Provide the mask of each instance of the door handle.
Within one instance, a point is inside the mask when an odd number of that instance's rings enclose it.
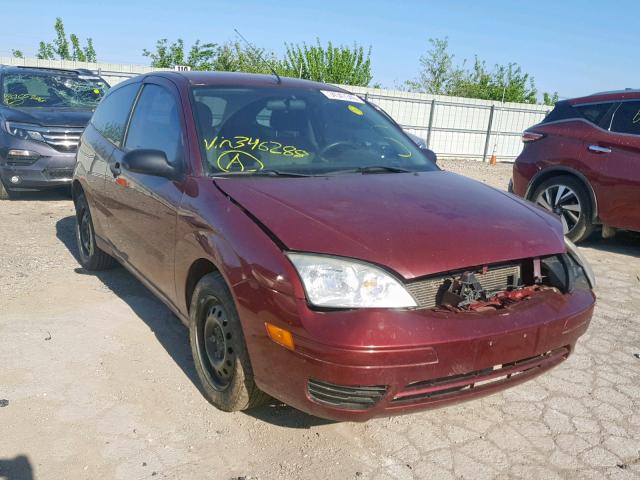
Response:
[[[120,162],[116,162],[110,163],[109,168],[115,178],[121,174],[121,167]]]
[[[605,153],[611,153],[611,148],[607,147],[603,147],[598,145],[589,145],[588,148],[591,152],[602,154]]]

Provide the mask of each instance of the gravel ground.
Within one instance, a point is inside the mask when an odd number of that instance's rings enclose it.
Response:
[[[610,241],[594,240],[581,247],[598,276],[598,303],[590,330],[578,344],[576,352],[566,363],[533,381],[500,394],[448,408],[364,423],[334,423],[311,417],[278,403],[251,412],[229,414],[214,410],[197,390],[184,326],[138,282],[121,268],[95,276],[81,270],[74,256],[73,211],[69,198],[55,194],[30,194],[0,206],[0,478],[17,479],[142,479],[147,478],[192,479],[302,479],[547,478],[640,478],[640,357],[640,322],[640,237],[626,233]],[[471,162],[442,161],[442,167],[506,189],[511,165],[490,166]]]

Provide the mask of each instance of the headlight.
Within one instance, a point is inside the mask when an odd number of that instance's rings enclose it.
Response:
[[[592,269],[590,265],[581,253],[580,253],[575,244],[569,240],[565,236],[565,243],[567,252],[571,257],[582,269],[592,289],[596,287],[595,277]]]
[[[41,134],[42,127],[32,124],[28,124],[12,122],[6,122],[6,129],[9,134],[15,136],[24,140],[32,140],[37,141],[44,142],[44,139]]]
[[[417,307],[416,302],[399,281],[386,272],[379,268],[362,262],[312,254],[288,253],[288,257],[292,262],[302,280],[308,300],[313,305],[322,307],[343,308],[400,308]]]

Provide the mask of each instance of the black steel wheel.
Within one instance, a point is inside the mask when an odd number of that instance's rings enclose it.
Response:
[[[200,380],[204,396],[217,408],[224,411],[237,411],[255,407],[267,402],[271,398],[259,390],[254,381],[252,369],[241,325],[233,299],[223,278],[219,273],[212,273],[204,276],[195,287],[190,308],[190,335],[191,347],[197,374]]]
[[[104,270],[112,267],[116,265],[116,261],[110,256],[99,248],[96,244],[94,227],[88,203],[84,194],[80,193],[75,200],[76,214],[76,239],[78,250],[78,255],[81,265],[86,269],[92,271]]]

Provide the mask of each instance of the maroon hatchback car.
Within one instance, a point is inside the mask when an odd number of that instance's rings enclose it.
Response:
[[[603,93],[559,102],[543,122],[528,129],[523,135],[524,149],[515,162],[511,187],[513,192],[536,203],[560,216],[565,233],[574,243],[586,239],[597,225],[602,225],[605,236],[613,234],[616,229],[640,231],[640,89]]]
[[[561,224],[555,216],[516,197],[440,169],[388,117],[358,97],[333,86],[300,80],[243,74],[165,72],[135,78],[114,87],[102,101],[81,139],[73,186],[80,262],[88,270],[107,268],[117,259],[157,295],[189,328],[194,361],[206,398],[219,409],[234,411],[256,406],[273,397],[312,414],[333,419],[362,420],[443,405],[484,395],[528,380],[565,360],[589,325],[594,303],[592,272],[577,250],[564,239]]]

